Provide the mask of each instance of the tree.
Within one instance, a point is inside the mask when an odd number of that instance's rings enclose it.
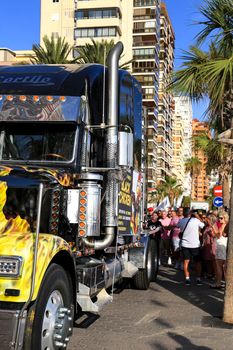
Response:
[[[189,196],[184,196],[182,200],[182,207],[190,207],[191,205],[191,197]]]
[[[155,206],[158,206],[166,196],[164,189],[162,186],[158,186],[153,192],[149,193],[148,198],[148,203],[152,203],[157,205]]]
[[[43,45],[34,44],[32,48],[33,51],[35,56],[30,60],[34,64],[59,64],[76,63],[78,59],[68,59],[68,58],[70,54],[73,49],[73,47],[68,44],[65,40],[65,38],[63,38],[59,37],[55,39],[52,35],[50,40],[46,34],[43,38]]]
[[[182,94],[189,95],[192,99],[197,101],[201,99],[206,95],[210,98],[210,103],[207,111],[209,116],[210,121],[220,125],[223,131],[233,125],[232,109],[233,107],[233,14],[233,0],[204,0],[199,12],[203,15],[204,20],[200,22],[202,29],[197,37],[197,46],[191,48],[184,58],[185,61],[181,70],[175,73],[172,85],[175,90]],[[227,263],[227,274],[226,287],[224,303],[223,321],[233,323],[233,182],[231,188],[230,212]],[[198,46],[204,42],[208,42],[210,37],[213,42],[209,41],[209,51],[205,54]],[[233,131],[231,136],[233,139]]]
[[[115,44],[113,39],[109,40],[106,40],[102,39],[101,41],[97,41],[93,39],[91,39],[91,44],[86,42],[85,46],[80,47],[76,48],[76,51],[78,55],[77,60],[77,62],[82,64],[87,63],[97,63],[105,65],[107,64],[106,60],[108,55],[110,51],[114,46]],[[120,68],[125,69],[129,69],[129,63],[133,62],[131,60],[120,65]]]
[[[218,122],[223,130],[230,126],[232,101],[233,97],[232,80],[233,82],[233,55],[228,57],[224,57],[219,53],[219,49],[211,42],[208,53],[195,46],[191,46],[189,51],[185,51],[181,58],[183,59],[182,68],[174,73],[172,82],[170,86],[176,94],[187,95],[196,103],[208,95],[210,102],[206,114],[208,115],[211,122]]]
[[[200,160],[196,157],[190,157],[192,158],[188,158],[185,163],[185,172],[188,173],[190,172],[191,177],[193,177],[193,175],[198,174],[199,170],[200,171],[202,164]]]
[[[175,205],[174,204],[175,199],[176,200],[182,195],[183,191],[182,187],[177,181],[177,179],[169,176],[165,176],[165,182],[160,183],[159,187],[161,192],[163,193],[164,197],[168,196],[171,206]]]
[[[11,64],[14,66],[19,65],[27,65],[31,63],[27,61],[18,61]]]
[[[205,153],[207,158],[206,169],[207,174],[210,175],[212,171],[216,172],[217,171],[219,175],[219,180],[223,186],[223,199],[224,205],[229,208],[230,200],[230,194],[229,177],[231,173],[232,152],[230,148],[223,145],[218,142],[218,134],[215,132],[214,136],[211,140],[206,134],[202,134],[193,137],[194,152],[200,150]]]

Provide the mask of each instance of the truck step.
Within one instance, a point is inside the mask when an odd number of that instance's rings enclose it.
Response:
[[[81,290],[82,291],[77,294],[77,300],[83,312],[88,312],[99,313],[105,305],[111,302],[112,302],[113,298],[107,293],[105,289],[103,289],[97,294],[96,298],[98,299],[94,303],[89,295],[88,290],[89,288],[83,285],[81,286]]]
[[[138,272],[138,268],[131,262],[129,261],[125,262],[124,263],[124,270],[122,272],[122,277],[125,278],[131,278]]]

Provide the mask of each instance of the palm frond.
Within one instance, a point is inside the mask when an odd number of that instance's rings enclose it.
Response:
[[[52,35],[49,39],[47,35],[43,37],[43,45],[34,44],[32,48],[32,49],[34,53],[34,57],[31,59],[31,63],[36,64],[57,64],[74,63],[78,60],[76,59],[68,59],[68,58],[70,54],[73,49],[73,47],[68,44],[64,38],[58,37],[56,40]]]
[[[78,55],[77,62],[82,64],[89,63],[97,63],[105,65],[107,64],[106,60],[108,55],[110,51],[114,46],[115,44],[113,39],[109,40],[105,40],[103,39],[100,41],[95,40],[92,38],[90,43],[86,43],[85,46],[80,47],[76,48],[76,51]],[[129,69],[129,64],[133,61],[131,60],[126,62],[125,62],[120,65],[120,68],[125,69]]]
[[[222,59],[218,59],[212,60],[203,65],[202,70],[203,76],[208,83],[208,88],[209,96],[212,102],[212,107],[218,108],[224,102],[224,98],[226,91],[231,91],[233,84],[233,54],[230,58]]]
[[[204,20],[198,22],[198,24],[203,26],[203,28],[197,36],[197,41],[198,45],[202,44],[206,39],[212,35],[215,39],[216,44],[224,55],[232,54],[233,46],[233,0],[205,0],[200,8],[200,13],[204,16]]]
[[[202,69],[204,64],[209,61],[209,55],[205,52],[196,47],[191,46],[189,51],[183,51],[183,55],[181,57],[183,61],[182,68],[174,73],[172,78],[172,82],[169,86],[169,89],[172,89],[176,95],[188,95],[192,100],[197,102],[202,99],[207,95],[208,89],[205,79],[203,79],[203,74]]]

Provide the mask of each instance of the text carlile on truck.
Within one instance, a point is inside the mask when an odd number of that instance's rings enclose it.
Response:
[[[126,278],[130,279],[135,288],[147,290],[150,282],[155,280],[158,269],[158,239],[143,231],[144,173],[144,141],[142,123],[142,97],[139,83],[126,71],[118,69],[119,59],[124,47],[119,41],[109,53],[107,67],[97,64],[75,65],[40,65],[6,66],[0,68],[0,320],[1,350],[48,350],[65,349],[72,334],[73,324],[80,311],[98,313],[105,304],[112,300],[113,294],[110,287]]]

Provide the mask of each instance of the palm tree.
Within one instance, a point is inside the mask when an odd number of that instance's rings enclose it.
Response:
[[[106,40],[102,39],[101,41],[97,41],[93,39],[91,39],[91,44],[86,42],[85,46],[80,47],[75,49],[78,55],[77,60],[77,62],[82,64],[87,63],[97,63],[101,64],[106,65],[106,61],[108,54],[115,44],[113,39],[109,40]],[[131,60],[120,65],[120,68],[125,69],[129,69],[129,63],[133,62]]]
[[[76,63],[77,59],[71,59],[71,60],[68,58],[70,54],[73,49],[73,47],[68,44],[65,40],[65,38],[58,37],[56,40],[53,36],[51,36],[50,40],[46,34],[43,38],[43,45],[34,44],[32,48],[33,51],[35,56],[30,60],[34,64],[57,64]]]
[[[206,134],[202,134],[193,137],[193,143],[194,151],[200,150],[205,153],[207,158],[206,169],[207,174],[211,174],[212,171],[216,172],[217,171],[219,175],[219,179],[223,186],[223,201],[225,206],[229,207],[230,198],[230,194],[229,177],[231,173],[231,169],[232,155],[231,149],[218,142],[218,135],[216,132],[214,136],[211,140]]]
[[[200,44],[206,40],[210,36],[215,32],[214,38],[221,51],[224,55],[228,55],[228,53],[232,54],[233,42],[233,35],[232,30],[233,22],[232,24],[233,12],[233,4],[232,0],[206,0],[200,8],[200,13],[204,16],[204,20],[198,23],[204,27],[197,36],[198,44]]]
[[[211,38],[214,43],[209,41],[209,50],[206,54],[198,47],[191,47],[191,50],[186,55],[182,69],[174,74],[173,86],[179,93],[188,95],[194,100],[201,100],[206,94],[210,100],[208,111],[210,120],[218,123],[221,127],[223,131],[233,125],[232,111],[233,103],[233,4],[233,0],[204,0],[200,10],[205,20],[199,22],[203,28],[197,36],[197,46]],[[230,216],[228,245],[227,266],[228,264],[223,319],[226,322],[233,323],[233,226],[233,184],[232,182],[231,191]]]
[[[182,200],[182,207],[190,207],[191,205],[191,197],[189,196],[184,196]]]
[[[200,160],[196,157],[190,157],[192,158],[188,158],[185,163],[185,171],[186,173],[190,173],[191,177],[193,177],[193,175],[198,174],[199,170],[200,171],[202,164]]]
[[[185,51],[182,57],[183,61],[182,68],[174,73],[171,86],[175,93],[180,94],[188,95],[193,101],[197,102],[207,96],[209,97],[210,103],[206,112],[212,122],[221,119],[221,125],[222,129],[229,127],[229,121],[231,118],[229,114],[231,112],[230,108],[232,105],[233,91],[232,87],[233,75],[233,53],[228,57],[224,57],[219,53],[219,49],[211,42],[208,52],[202,51],[199,47],[191,46],[189,51]]]
[[[178,199],[183,192],[182,186],[178,183],[177,179],[169,176],[165,176],[165,182],[161,183],[160,183],[159,187],[162,192],[163,190],[164,197],[168,196],[171,206],[173,206],[176,199]]]
[[[159,205],[166,196],[166,194],[164,188],[162,186],[158,186],[153,192],[149,194],[149,198],[148,201],[149,203],[153,203],[157,205],[155,206],[159,206]]]

